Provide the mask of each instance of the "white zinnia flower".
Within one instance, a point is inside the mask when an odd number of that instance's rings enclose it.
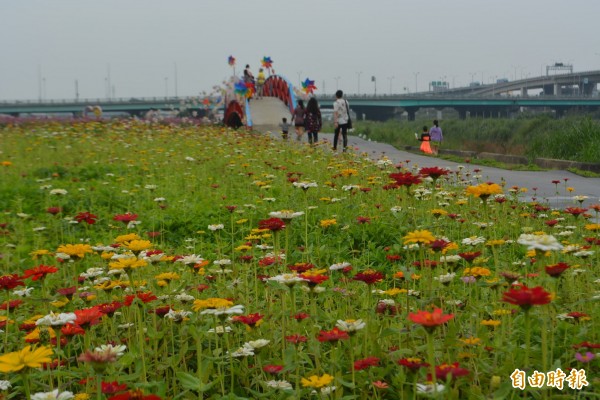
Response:
[[[254,349],[258,349],[264,347],[270,343],[270,340],[263,339],[259,339],[257,340],[248,342],[244,344],[244,346],[248,345]]]
[[[60,392],[56,389],[50,392],[43,392],[36,393],[31,396],[31,400],[66,400],[74,398],[74,394],[69,391]]]
[[[528,246],[528,250],[538,250],[542,251],[561,250],[563,246],[554,236],[545,234],[540,235],[528,234],[521,234],[517,242],[524,245]]]
[[[200,314],[203,315],[214,315],[218,316],[222,315],[241,314],[243,314],[244,310],[244,306],[242,305],[236,305],[229,308],[225,308],[207,309],[201,312]]]
[[[41,318],[36,321],[36,326],[55,326],[64,325],[68,323],[73,323],[77,318],[75,313],[65,313],[55,314],[51,312],[51,313]]]
[[[186,265],[192,264],[196,264],[205,260],[199,255],[194,254],[186,256],[182,258],[175,261],[178,262],[182,263]]]
[[[350,333],[352,333],[362,329],[366,326],[366,323],[361,319],[357,319],[359,320],[337,320],[336,327],[337,327],[341,330]]]
[[[287,389],[291,389],[294,387],[288,381],[282,380],[273,380],[266,382],[267,386],[272,388],[285,390]]]
[[[280,211],[270,212],[269,215],[270,217],[277,218],[285,220],[288,220],[304,215],[304,212],[295,212],[291,210],[282,210]]]
[[[10,381],[4,380],[0,380],[0,390],[6,390],[12,387]]]
[[[329,270],[334,271],[343,269],[347,267],[351,266],[351,264],[347,262],[340,262],[342,263],[337,263],[330,266],[329,269]]]
[[[224,224],[210,224],[212,225],[208,225],[208,229],[212,231],[215,231],[224,229]]]
[[[111,344],[106,344],[95,348],[94,351],[103,353],[108,354],[113,354],[117,357],[118,357],[122,356],[127,348],[127,346],[125,345],[120,345],[114,346]]]
[[[304,279],[303,279],[297,275],[299,274],[284,273],[286,274],[282,274],[272,277],[268,278],[267,280],[273,281],[290,286],[300,282],[304,282]]]
[[[53,189],[49,192],[51,196],[52,195],[65,195],[69,192],[67,190],[63,189]]]
[[[21,297],[29,297],[34,289],[33,287],[25,287],[24,289],[18,290],[13,290],[13,294],[14,294]]]

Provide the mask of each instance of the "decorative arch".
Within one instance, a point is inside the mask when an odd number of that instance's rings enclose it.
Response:
[[[294,110],[295,104],[295,97],[291,83],[285,78],[281,76],[277,75],[272,75],[268,78],[267,78],[263,87],[263,96],[275,97],[281,100],[289,109],[292,114]]]
[[[235,128],[236,129],[244,125],[244,112],[242,106],[235,100],[229,101],[229,103],[224,114],[224,124],[229,127]]]

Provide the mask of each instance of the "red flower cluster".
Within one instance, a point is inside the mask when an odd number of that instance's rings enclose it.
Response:
[[[286,226],[284,221],[278,218],[268,218],[270,219],[260,220],[258,225],[260,229],[267,229],[273,232],[279,231],[285,229]]]
[[[361,281],[369,285],[382,281],[385,275],[381,272],[372,270],[367,270],[367,271],[359,273],[356,274],[352,279],[357,281]]]
[[[398,187],[404,186],[408,187],[419,184],[422,180],[420,176],[414,175],[409,172],[404,173],[393,173],[388,176],[395,181],[395,185]]]
[[[295,335],[290,335],[285,337],[285,340],[290,343],[296,344],[300,343],[304,343],[307,342],[308,338],[305,336],[297,334],[293,334]]]
[[[80,222],[85,222],[90,225],[95,224],[97,219],[98,219],[98,216],[86,211],[87,212],[81,212],[77,214],[74,218],[77,222],[82,223]]]
[[[316,275],[300,274],[299,277],[306,281],[309,287],[314,287],[319,284],[325,281],[329,280],[329,277],[325,275]]]
[[[441,325],[454,318],[454,314],[443,314],[443,310],[439,308],[435,308],[433,312],[431,312],[420,310],[416,313],[409,313],[408,317],[411,321],[415,323],[423,326],[428,332],[432,332],[437,326]]]
[[[380,359],[377,357],[371,356],[366,358],[357,360],[354,363],[353,368],[355,371],[359,371],[373,366],[378,366],[379,364]]]
[[[154,395],[145,395],[142,391],[138,389],[139,390],[133,390],[120,394],[108,398],[108,400],[161,400],[160,396]]]
[[[451,172],[447,169],[443,168],[437,167],[425,167],[420,169],[419,174],[426,177],[431,177],[434,181],[437,180],[440,176],[444,176],[449,174]]]
[[[299,273],[303,273],[315,267],[313,264],[309,263],[297,263],[293,265],[288,265],[288,269],[295,272]]]
[[[317,338],[318,342],[333,342],[335,341],[349,339],[349,336],[347,332],[340,330],[336,327],[335,327],[330,331],[321,330]]]
[[[551,302],[551,298],[550,293],[546,291],[540,286],[532,288],[523,285],[516,288],[513,288],[503,293],[502,301],[519,306],[526,311],[530,309],[534,305],[543,305]]]
[[[25,279],[31,278],[33,281],[42,280],[49,274],[57,272],[58,268],[41,264],[38,266],[31,269],[25,270],[23,277]]]
[[[124,303],[124,305],[129,306],[132,304],[135,299],[136,298],[140,299],[143,303],[148,303],[152,301],[157,299],[157,295],[156,297],[152,292],[141,292],[134,295],[129,295],[125,296]]]
[[[416,372],[419,369],[424,367],[428,367],[430,365],[427,363],[421,362],[421,360],[420,359],[410,358],[402,358],[397,361],[397,365],[398,364],[407,368],[412,372]]]
[[[75,324],[76,324],[84,328],[99,324],[101,318],[104,314],[99,307],[95,306],[90,308],[79,310],[75,310],[74,312],[76,316]]]
[[[588,209],[587,208],[573,207],[569,207],[565,209],[564,212],[572,215],[576,217],[588,211]]]
[[[465,376],[469,374],[469,370],[462,368],[460,368],[459,363],[456,362],[452,364],[442,364],[435,367],[436,377],[438,380],[447,381],[448,378],[453,379],[461,376]],[[431,377],[429,373],[427,379],[431,381]]]
[[[126,224],[127,224],[133,221],[136,221],[138,216],[139,215],[135,214],[127,212],[128,213],[115,215],[113,218],[114,221],[120,221]]]
[[[545,266],[545,272],[550,276],[556,278],[560,277],[561,274],[565,271],[571,267],[567,264],[562,262],[559,263]]]
[[[4,275],[0,276],[0,289],[7,290],[11,290],[18,286],[25,286],[22,280],[24,279],[16,274],[11,274],[9,275]]]
[[[259,313],[253,313],[255,314],[250,314],[246,316],[242,315],[240,316],[236,316],[232,317],[232,321],[235,322],[239,322],[248,326],[252,328],[256,327],[262,320],[264,316]]]
[[[466,261],[469,262],[471,262],[481,255],[482,253],[478,251],[474,252],[469,252],[459,253],[458,255]]]

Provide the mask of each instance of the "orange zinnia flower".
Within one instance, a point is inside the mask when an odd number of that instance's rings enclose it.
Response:
[[[409,313],[408,317],[411,321],[415,323],[423,326],[428,332],[432,332],[437,326],[441,325],[454,318],[454,314],[444,314],[441,308],[437,308],[432,312],[424,311],[420,310],[416,313]]]

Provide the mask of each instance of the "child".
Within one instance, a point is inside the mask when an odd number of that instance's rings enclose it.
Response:
[[[291,125],[287,122],[287,118],[283,117],[282,119],[282,123],[279,124],[279,125],[281,129],[282,138],[285,140],[289,139],[288,138],[288,135],[289,129]]]
[[[431,148],[430,143],[431,138],[429,132],[428,126],[424,126],[422,131],[421,136],[418,140],[422,142],[420,149],[423,152],[427,154],[432,154],[433,152]]]
[[[265,76],[263,69],[264,68],[260,68],[259,71],[256,82],[257,86],[257,98],[259,98],[259,99],[263,97],[263,89],[265,81],[266,81]]]

